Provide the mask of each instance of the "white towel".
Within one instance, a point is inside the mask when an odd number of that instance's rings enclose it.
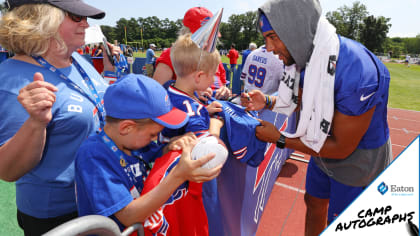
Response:
[[[285,69],[284,75],[279,85],[278,91],[278,95],[277,97],[275,106],[273,107],[273,111],[281,113],[290,116],[296,108],[297,104],[298,94],[299,91],[300,73],[296,73],[296,64],[290,66],[286,66]]]
[[[314,40],[314,49],[305,71],[305,77],[302,98],[302,108],[298,125],[296,132],[292,134],[286,132],[282,132],[286,137],[293,138],[299,137],[302,142],[308,147],[318,153],[322,147],[327,137],[330,130],[334,112],[334,92],[335,70],[335,65],[339,52],[340,43],[334,27],[323,17],[321,17],[318,24]],[[277,101],[273,111],[280,112],[289,116],[296,106],[293,100],[293,96],[296,96],[295,89],[292,90],[290,84],[287,87],[283,80],[283,86],[279,85],[279,96],[276,98],[282,102],[277,107]],[[295,83],[292,88],[298,87],[300,72],[295,72]],[[290,107],[280,107],[285,103],[285,97],[287,95]],[[290,68],[290,75],[292,79],[293,70]]]

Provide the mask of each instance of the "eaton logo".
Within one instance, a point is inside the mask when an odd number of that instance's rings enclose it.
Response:
[[[377,188],[379,192],[383,195],[387,192],[389,188],[388,187],[383,181],[378,187],[379,188]]]

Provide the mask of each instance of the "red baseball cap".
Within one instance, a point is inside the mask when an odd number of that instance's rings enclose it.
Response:
[[[183,20],[183,25],[189,28],[192,34],[196,31],[210,19],[213,15],[209,10],[203,7],[193,7],[188,10],[185,14]]]

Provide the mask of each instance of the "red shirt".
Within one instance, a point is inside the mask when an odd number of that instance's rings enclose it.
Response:
[[[77,52],[81,55],[83,55],[83,49],[79,48],[77,48]]]
[[[90,52],[90,48],[87,44],[85,47],[85,54],[89,54]]]
[[[175,192],[176,193],[170,201],[169,200],[157,211],[144,222],[145,235],[149,236],[153,234],[157,236],[208,236],[208,222],[202,198],[202,184],[190,182],[188,184],[188,190],[181,185]],[[150,191],[161,182],[164,177],[169,173],[176,163],[176,159],[181,156],[181,151],[172,151],[159,158],[157,158],[152,169],[146,179],[141,195],[142,195]]]
[[[170,56],[170,52],[171,48],[167,48],[169,49],[164,50],[156,62],[156,67],[159,63],[163,63],[169,66],[171,69],[173,73],[173,78],[175,81],[177,77],[174,70],[171,60]],[[222,83],[224,86],[226,83],[226,73],[222,63],[220,63],[218,67],[218,69],[215,75],[216,76],[215,81],[216,82],[212,85],[212,89],[216,89],[220,87],[220,83]],[[217,85],[218,83],[219,85],[219,86]]]
[[[230,64],[237,64],[237,60],[239,57],[238,51],[234,49],[230,49],[228,55],[226,56],[230,58]]]

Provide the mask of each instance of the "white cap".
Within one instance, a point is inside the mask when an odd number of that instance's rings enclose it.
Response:
[[[258,46],[254,43],[252,41],[249,45],[249,49],[256,49],[257,47]]]
[[[152,43],[148,46],[151,47],[156,47],[156,45]]]

